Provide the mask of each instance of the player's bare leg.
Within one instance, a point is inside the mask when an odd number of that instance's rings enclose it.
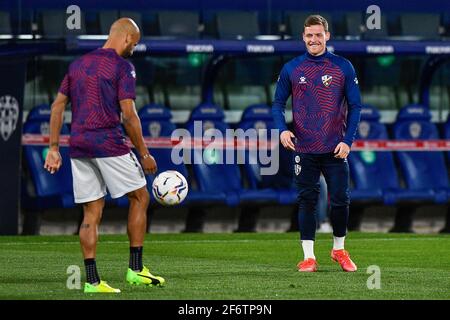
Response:
[[[83,221],[80,227],[79,238],[80,236],[80,242],[84,258],[85,259],[95,258],[96,254],[96,248],[98,237],[98,226],[100,223],[105,202],[103,198],[90,202],[84,203],[83,206],[84,216]]]
[[[127,272],[126,279],[129,283],[134,285],[163,286],[166,281],[161,277],[152,275],[147,267],[144,266],[142,260],[144,239],[146,234],[147,210],[150,200],[150,196],[145,186],[132,192],[128,193],[128,198],[130,203],[128,221],[128,226],[127,230],[130,243],[130,254],[129,267]]]
[[[150,199],[149,194],[145,186],[139,189],[134,191],[127,194],[130,203],[129,210],[127,231],[130,243],[130,247],[142,247],[143,245],[146,232],[147,218],[147,210],[149,203]]]
[[[103,198],[97,200],[85,203],[83,203],[84,218],[79,231],[80,240],[86,271],[86,281],[84,291],[86,293],[120,293],[121,290],[110,287],[106,282],[101,280],[97,270],[95,256],[96,258],[96,250],[98,238],[98,227],[100,223],[105,202]]]

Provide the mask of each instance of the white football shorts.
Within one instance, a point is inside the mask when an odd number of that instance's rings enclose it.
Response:
[[[133,152],[121,156],[98,158],[75,158],[71,159],[71,163],[73,179],[73,187],[75,203],[83,203],[93,201],[101,198],[105,196],[108,190],[112,198],[117,198],[136,190],[146,185],[146,179],[142,167]]]

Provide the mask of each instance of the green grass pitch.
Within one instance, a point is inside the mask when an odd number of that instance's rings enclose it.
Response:
[[[366,233],[350,233],[347,238],[346,247],[359,268],[356,273],[345,273],[329,257],[332,241],[331,234],[318,234],[315,253],[319,263],[319,272],[306,274],[297,272],[296,265],[302,256],[297,233],[208,234],[155,234],[147,235],[144,251],[144,262],[153,273],[165,277],[166,286],[162,288],[129,286],[125,281],[129,253],[127,237],[123,235],[101,235],[97,251],[97,262],[101,277],[113,286],[123,290],[119,295],[86,295],[80,290],[69,290],[66,286],[68,265],[78,265],[81,269],[81,286],[84,280],[84,266],[77,236],[64,236],[0,237],[0,299],[146,299],[161,300],[276,299],[450,299],[450,235],[413,235]],[[367,268],[372,265],[379,266],[381,273],[381,288],[369,290],[367,286],[368,275]]]

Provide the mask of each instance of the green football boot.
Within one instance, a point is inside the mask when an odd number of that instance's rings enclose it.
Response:
[[[85,283],[84,289],[84,293],[119,293],[121,292],[120,289],[116,289],[109,286],[106,281],[101,280],[99,284],[98,285],[94,285],[87,283]]]
[[[144,266],[141,272],[136,272],[134,271],[129,268],[128,269],[126,277],[127,282],[133,285],[139,285],[156,286],[160,287],[164,286],[165,282],[164,278],[157,276],[152,275],[149,270],[149,269]]]

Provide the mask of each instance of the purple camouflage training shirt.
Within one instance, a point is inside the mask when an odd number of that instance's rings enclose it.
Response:
[[[135,70],[132,64],[118,55],[114,49],[106,49],[100,48],[83,56],[72,62],[66,75],[60,87],[59,92],[69,97],[71,102],[72,114],[70,145],[70,158],[92,158],[120,156],[130,152],[130,148],[126,145],[121,123],[121,110],[119,101],[126,99],[135,99],[135,85],[136,77]]]

